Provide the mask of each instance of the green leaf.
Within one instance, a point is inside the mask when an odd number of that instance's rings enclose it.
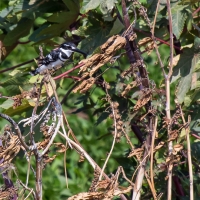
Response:
[[[198,72],[196,72],[192,74],[191,88],[191,90],[195,89],[200,87],[200,81],[198,81],[199,77],[200,77],[200,73]]]
[[[14,101],[12,99],[8,99],[1,104],[0,105],[1,108],[6,109],[7,109],[13,106]]]
[[[50,26],[44,29],[39,32],[38,37],[41,37],[42,36],[46,38],[47,39],[49,39],[53,37],[58,36],[68,28],[69,28],[68,25],[69,24],[62,23],[60,24],[53,24]]]
[[[186,94],[189,90],[191,86],[192,74],[193,73],[190,73],[186,76],[181,78],[181,79],[177,88],[177,98],[179,103],[182,103],[184,100]]]
[[[36,44],[36,42],[40,42],[49,38],[51,37],[48,35],[40,35],[40,32],[45,29],[49,26],[46,22],[45,24],[44,24],[39,28],[34,31],[29,37],[30,42],[31,41],[34,41]]]
[[[73,11],[75,13],[79,13],[80,8],[80,4],[79,0],[62,0],[70,11]]]
[[[158,0],[147,0],[148,8],[148,12],[151,14],[155,13],[157,6]],[[159,12],[165,8],[166,2],[165,0],[161,0],[160,3],[158,11]]]
[[[119,34],[124,27],[124,26],[118,18],[117,18],[114,23],[112,28],[108,36],[113,36],[111,35]]]
[[[114,8],[115,4],[116,1],[114,0],[102,0],[100,4],[100,9],[103,14],[108,14],[106,13],[112,12],[110,11]]]
[[[200,53],[194,53],[198,50],[197,46],[198,47],[199,40],[197,38],[195,44],[194,42],[194,47],[190,48],[184,48],[183,50],[183,54],[181,54],[179,61],[177,65],[174,69],[172,77],[172,82],[178,78],[181,77],[179,84],[177,88],[177,94],[178,102],[181,103],[183,102],[187,92],[190,90],[188,89],[194,89],[197,87],[198,87],[197,81],[198,77],[196,77],[194,72],[195,71],[195,67],[199,65],[198,64],[200,59]],[[199,76],[197,73],[196,75]]]
[[[106,22],[100,21],[98,16],[97,14],[97,18],[95,18],[91,19],[92,26],[85,27],[85,34],[87,37],[83,40],[80,42],[78,47],[89,55],[90,54],[95,50],[93,49],[95,49],[100,46],[108,39],[107,36],[109,33],[113,25],[113,23],[111,22]],[[78,31],[74,31],[74,34],[78,33],[76,32]],[[83,31],[83,28],[82,29]]]
[[[28,100],[24,99],[22,100],[22,104],[16,108],[14,110],[13,107],[11,107],[5,110],[3,113],[9,115],[9,116],[20,115],[29,108],[32,107]]]
[[[181,5],[175,5],[177,6],[173,6],[171,10],[172,14],[172,25],[173,35],[174,33],[176,37],[178,40],[183,30],[184,25],[186,20],[188,16],[188,11],[187,13],[186,8],[188,8],[188,5],[183,6]]]
[[[84,13],[89,12],[87,11],[92,10],[96,8],[100,5],[101,1],[102,0],[91,0],[87,1],[89,0],[84,0],[83,3],[83,9]]]
[[[98,119],[97,120],[95,124],[96,126],[103,122],[105,120],[109,117],[109,113],[107,112],[102,112]]]
[[[194,56],[194,48],[192,47],[193,48],[185,47],[187,48],[183,48],[183,52],[180,56],[180,58],[177,65],[174,67],[172,77],[171,79],[171,83],[175,82],[178,78],[186,76],[190,73],[190,69],[192,64],[192,60]],[[191,44],[190,47],[192,46]]]
[[[6,21],[7,14],[8,15],[9,15],[13,9],[15,7],[11,6],[10,7],[3,9],[0,13],[0,22],[2,22]]]
[[[194,49],[195,53],[200,53],[200,38],[199,37],[195,37],[194,42]],[[199,56],[198,59],[200,58]]]
[[[65,27],[66,26],[68,26],[76,20],[78,16],[78,13],[72,12],[63,12],[59,13],[55,13],[48,18],[47,20],[51,22],[62,23],[66,23]]]
[[[4,45],[6,46],[10,46],[16,42],[17,42],[17,40],[29,34],[31,28],[33,23],[33,20],[31,20],[27,18],[24,18],[20,20],[16,28],[15,28],[6,35],[4,39]]]
[[[5,89],[9,91],[9,94],[15,95],[16,94],[21,93],[19,87],[20,85],[22,88],[30,86],[29,81],[28,83],[29,77],[29,76],[21,74],[18,74],[13,77],[8,78],[5,82],[0,83],[1,86],[5,88]]]

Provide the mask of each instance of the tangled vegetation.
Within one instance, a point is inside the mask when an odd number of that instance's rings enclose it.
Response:
[[[199,88],[200,82],[200,4],[198,0],[189,1],[185,0],[172,1],[168,0],[57,0],[6,0],[0,2],[0,117],[0,166],[1,176],[0,199],[67,199],[71,200],[86,199],[120,199],[124,200],[155,199],[169,199],[191,200],[200,198],[200,185],[199,168],[200,143]],[[89,56],[85,58],[79,54],[74,53],[73,57],[57,70],[47,70],[42,74],[31,76],[29,72],[38,67],[38,63],[53,49],[57,48],[63,41],[70,41]]]

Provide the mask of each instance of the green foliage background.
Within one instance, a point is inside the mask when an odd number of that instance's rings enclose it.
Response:
[[[54,48],[54,44],[62,44],[64,35],[68,42],[73,40],[73,35],[78,35],[81,39],[78,47],[89,55],[99,51],[98,47],[104,43],[110,36],[121,33],[125,30],[123,25],[117,17],[117,12],[121,13],[121,2],[114,0],[52,0],[46,1],[22,0],[0,1],[0,39],[3,45],[0,50],[1,63],[0,68],[2,70],[38,57],[39,45],[43,46],[44,55]],[[184,50],[175,66],[172,79],[171,102],[172,113],[175,108],[174,98],[176,89],[178,102],[183,105],[186,115],[191,113],[192,119],[191,126],[195,132],[200,131],[198,122],[199,116],[199,83],[200,51],[199,47],[200,41],[199,34],[198,19],[192,17],[192,10],[199,5],[198,1],[182,1],[172,2],[173,33],[180,42]],[[79,141],[90,155],[102,167],[113,140],[112,131],[112,121],[103,111],[106,107],[102,99],[106,93],[94,86],[90,93],[82,94],[71,94],[63,106],[71,127]],[[74,150],[67,150],[67,160],[63,161],[63,155],[59,155],[52,164],[47,165],[43,173],[43,199],[64,199],[80,192],[88,191],[93,177],[93,170],[87,161],[79,162],[79,156]],[[0,73],[0,91],[3,96],[12,96],[20,94],[21,90],[31,90],[33,83],[28,72],[38,66],[33,62],[10,71]],[[107,174],[115,174],[118,166],[123,166],[127,176],[130,180],[137,165],[135,158],[127,158],[129,151],[125,138],[121,138],[121,142],[116,144],[113,153],[105,170]],[[115,99],[122,105],[122,111],[133,108],[136,99],[121,99],[116,96],[121,93],[118,67],[123,70],[130,66],[126,56],[122,55],[115,64],[108,64],[102,69],[111,68],[103,75],[106,81],[116,86],[112,96],[116,95]],[[30,102],[25,102],[20,108],[12,109],[12,101],[0,98],[0,111],[8,114],[17,121],[30,116],[32,109]],[[151,80],[155,82],[157,87],[161,88],[164,81],[155,52],[142,54]],[[161,3],[156,23],[155,36],[164,40],[169,38],[166,4],[164,0]],[[14,161],[19,178],[25,183],[27,164],[22,152]],[[56,82],[60,101],[74,82],[69,79],[64,79]],[[143,17],[139,15],[137,10],[138,17],[135,28],[144,31],[137,34],[137,41],[147,36],[143,33],[149,33],[149,28]],[[132,144],[140,146],[136,136],[131,132],[129,124],[133,117],[134,113],[128,113],[122,117],[127,126],[126,131],[130,135]],[[141,0],[142,5],[146,6],[148,17],[153,22],[157,1]],[[186,194],[189,186],[184,171],[188,166],[183,166],[175,168],[175,173],[180,175]],[[164,173],[158,173],[157,182],[157,189],[166,195],[166,183],[164,179]],[[159,50],[167,70],[169,55],[169,47],[161,44]],[[73,63],[69,62],[66,66],[57,72],[58,75],[76,65],[83,58],[74,53]],[[199,141],[192,139],[192,147],[194,151],[194,158],[198,164]],[[134,21],[134,13],[132,2],[128,2],[130,20]],[[164,112],[164,105],[160,103],[164,97],[158,98],[153,102]],[[67,163],[68,183],[68,189],[66,185],[63,162]],[[149,199],[144,195],[150,193],[147,183],[145,181],[143,191],[144,198]],[[196,174],[195,179],[197,197],[199,192],[199,178]],[[2,132],[7,121],[0,119],[0,128]],[[30,173],[30,187],[34,187],[34,176]],[[164,160],[162,152],[156,155],[159,162]],[[35,138],[42,139],[39,131]],[[128,185],[124,180],[120,179],[122,185]],[[12,180],[16,180],[16,176],[11,174]],[[63,141],[58,136],[55,141]],[[77,70],[71,74],[77,76]],[[193,80],[194,74],[197,78]]]

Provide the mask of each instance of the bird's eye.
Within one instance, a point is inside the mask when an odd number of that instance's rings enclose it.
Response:
[[[70,46],[68,46],[68,49],[72,49],[72,47]]]

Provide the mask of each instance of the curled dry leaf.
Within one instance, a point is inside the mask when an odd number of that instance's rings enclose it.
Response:
[[[115,52],[125,46],[126,42],[126,40],[125,38],[118,35],[115,35],[108,39],[106,43],[104,43],[101,47],[100,46],[101,52],[100,54],[96,54],[91,57],[81,62],[85,63],[81,68],[79,73],[81,73],[86,71],[89,69],[90,69],[87,75],[91,76],[90,77],[102,66],[110,61],[111,59],[115,54]],[[85,78],[85,75],[84,76]]]
[[[6,53],[6,49],[2,41],[0,41],[0,63],[2,59],[2,57],[5,57],[7,52]]]
[[[142,155],[143,155],[144,148],[142,147],[143,148],[139,148],[135,149],[129,153],[128,158],[135,156],[136,156],[138,160],[140,160]]]
[[[30,99],[34,101],[35,103],[39,94],[39,88],[37,88],[33,87],[30,91],[22,91],[21,94],[19,94],[15,96],[12,97],[13,101],[14,101],[13,105],[13,109],[17,108],[18,106],[22,105],[23,102],[21,101],[24,99],[30,100]],[[36,104],[32,104],[33,106]]]
[[[169,163],[174,164],[179,162],[181,157],[180,155],[175,155],[171,154],[173,155],[167,157],[166,159],[166,163],[169,164]]]
[[[78,91],[80,91],[80,93],[84,93],[90,89],[94,84],[95,82],[95,78],[93,77],[90,78],[86,80],[83,80],[80,85],[76,87],[73,91],[75,93]]]
[[[154,152],[155,152],[164,146],[165,143],[162,141],[154,148]]]
[[[0,189],[0,200],[4,200],[9,199],[7,200],[14,199],[14,198],[12,197],[17,196],[16,189],[17,191],[17,189],[13,187],[8,187],[10,188]]]
[[[121,73],[121,77],[124,78],[128,75],[133,74],[134,70],[136,73],[138,71],[138,67],[142,65],[142,62],[139,60],[138,60],[133,64],[131,64],[129,68],[126,70],[125,70]]]
[[[118,50],[124,47],[126,43],[126,39],[125,38],[118,35],[117,35],[110,37],[101,47],[100,45],[101,53],[95,54],[89,58],[81,61],[81,62],[85,64],[80,68],[79,74],[83,74],[81,76],[80,82],[83,81],[80,88],[79,86],[72,91],[75,92],[79,91],[83,92],[87,91],[91,86],[91,79],[89,84],[88,82],[86,81],[84,81],[82,80],[88,77],[91,78],[95,72],[97,72],[99,68],[110,61],[115,54],[117,50]],[[88,83],[90,86],[90,87],[88,86],[87,85]],[[87,90],[85,87],[85,86],[87,86]]]
[[[4,143],[4,138],[2,138],[2,144],[6,144],[3,146],[1,146],[0,151],[0,158],[1,162],[0,166],[4,166],[6,164],[10,163],[15,156],[17,155],[20,150],[20,143],[18,137],[19,136],[13,135],[10,134],[9,139],[7,137],[5,142]]]
[[[38,149],[41,150],[45,149],[45,148],[48,144],[50,140],[50,138],[47,139],[46,137],[43,141],[38,143],[37,146],[38,144]]]
[[[142,39],[138,42],[139,46],[144,46],[146,52],[147,50],[149,56],[150,52],[151,53],[154,48],[154,44],[153,40],[149,37],[147,37]]]
[[[176,154],[183,149],[183,145],[179,144],[177,144],[173,146],[174,151],[173,154],[175,155]]]
[[[169,137],[168,141],[172,141],[178,138],[178,135],[179,131],[178,130],[174,130],[170,132],[170,139]]]
[[[108,191],[104,192],[90,192],[80,193],[69,198],[67,199],[70,200],[95,200],[93,199],[97,200],[101,200],[103,199],[105,200],[109,200],[113,199],[114,196],[118,196],[122,194],[128,193],[132,190],[132,186],[130,186],[124,189],[116,189],[114,190],[112,189]]]
[[[135,106],[134,105],[134,110],[138,110],[139,109],[145,105],[151,100],[152,96],[152,91],[150,89],[146,89],[142,91],[142,94],[138,100]]]
[[[99,171],[98,167],[95,167],[94,173],[94,177],[91,184],[89,191],[90,192],[95,192],[97,183],[98,183],[100,174],[100,169]]]
[[[43,160],[45,164],[50,163],[56,158],[56,155],[53,155],[53,157],[48,157],[50,156],[46,155],[43,157]]]
[[[54,144],[56,148],[57,148],[59,149],[55,152],[64,153],[66,150],[66,146],[64,144],[60,143],[52,143]]]
[[[127,85],[123,92],[122,91],[121,96],[126,97],[126,96],[129,92],[130,90],[131,92],[132,88],[136,87],[138,85],[137,82],[138,81],[132,81],[131,83]]]

